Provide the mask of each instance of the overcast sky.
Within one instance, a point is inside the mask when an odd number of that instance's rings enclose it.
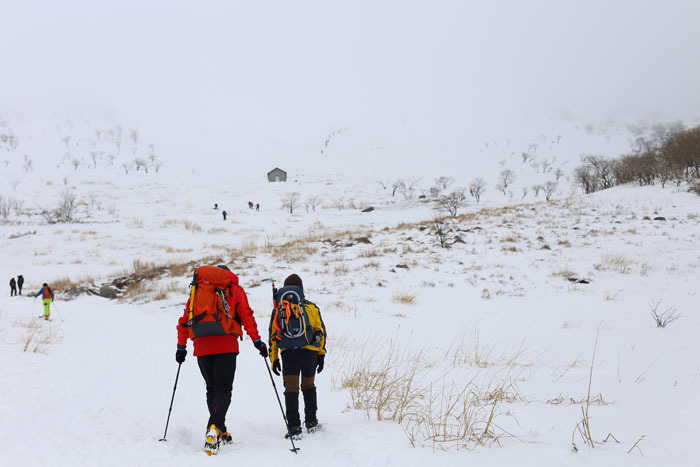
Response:
[[[317,138],[328,130],[349,125],[369,134],[409,122],[416,133],[427,135],[445,134],[474,125],[491,125],[536,116],[577,115],[600,119],[615,115],[628,116],[657,111],[670,118],[696,116],[700,111],[700,0],[404,1],[175,1],[171,0],[61,1],[0,0],[0,107],[16,109],[33,118],[45,118],[57,112],[113,112],[118,118],[152,127],[161,139],[178,140],[180,147],[195,148],[204,138],[214,146],[236,141],[250,145],[262,139],[279,142]]]

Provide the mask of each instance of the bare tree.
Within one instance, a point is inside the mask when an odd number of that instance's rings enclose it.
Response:
[[[23,212],[24,201],[20,199],[18,200],[14,200],[12,203],[12,207],[15,213],[15,215],[20,216]]]
[[[0,197],[0,217],[2,217],[6,221],[10,213],[12,204],[12,200],[8,198],[4,198],[1,194]]]
[[[577,167],[574,171],[574,179],[575,183],[581,187],[584,194],[589,194],[597,191],[597,183],[595,178],[595,174],[590,166],[585,165]]]
[[[431,226],[432,232],[435,236],[441,248],[449,248],[449,235],[446,222],[444,217],[439,216],[435,216],[431,222]]]
[[[60,201],[57,207],[50,211],[44,211],[42,214],[46,221],[51,224],[56,223],[72,222],[74,220],[76,212],[76,195],[71,190],[67,189],[60,194]]]
[[[157,159],[153,161],[152,165],[154,168],[156,173],[158,173],[160,168],[161,168],[164,163],[163,161]]]
[[[453,177],[445,176],[440,176],[434,180],[436,186],[440,187],[443,190],[447,189],[449,186],[453,184],[455,180]]]
[[[107,156],[108,161],[108,165],[114,165],[114,162],[116,158],[116,155],[111,154]]]
[[[125,175],[126,173],[128,176],[129,171],[133,168],[133,164],[129,163],[124,163],[123,162],[122,167],[125,171]]]
[[[485,189],[486,183],[484,179],[479,176],[471,181],[469,185],[470,193],[475,199],[478,203],[480,200],[480,198],[483,193]]]
[[[401,190],[405,200],[410,201],[413,197],[415,193],[419,180],[410,180],[405,182]]]
[[[289,192],[282,200],[282,207],[288,209],[290,214],[293,214],[294,210],[299,206],[300,200],[300,194],[297,192]]]
[[[14,180],[10,182],[10,186],[12,187],[13,191],[16,191],[17,186],[19,185],[19,181],[18,180]]]
[[[398,179],[391,183],[392,195],[392,197],[394,197],[397,191],[402,191],[405,187],[405,181],[401,179]]]
[[[377,183],[385,190],[389,185],[389,181],[385,180],[378,180]]]
[[[133,154],[135,157],[138,148],[139,134],[138,130],[136,129],[131,129],[130,132],[130,137],[132,141],[133,145],[132,152],[133,150]]]
[[[442,210],[447,211],[450,216],[456,217],[459,209],[463,207],[467,204],[465,193],[465,189],[459,188],[447,195],[441,196],[438,200],[438,207]]]
[[[144,169],[147,174],[148,172],[148,164],[146,160],[139,158],[133,160],[133,162],[137,171],[139,171],[141,167],[142,168]]]
[[[26,173],[33,171],[33,162],[29,159],[27,155],[24,155],[24,158],[23,169],[25,172]]]
[[[557,168],[554,173],[556,181],[559,181],[562,176],[563,178],[564,174],[564,173],[562,169],[561,168]]]
[[[525,198],[528,193],[528,188],[527,186],[523,186],[522,189],[522,193],[521,200]]]
[[[96,168],[97,164],[97,161],[99,154],[97,151],[91,151],[89,154],[93,164],[93,168]]]
[[[67,176],[63,176],[62,179],[64,186],[67,186],[67,184],[69,180],[69,176],[65,175]]]
[[[74,170],[78,170],[77,169],[80,165],[81,162],[80,161],[78,158],[75,158],[71,160],[71,165],[73,166]]]
[[[595,179],[600,189],[607,189],[614,186],[615,167],[615,162],[604,158],[600,156],[590,155],[581,157],[584,165],[590,167],[595,177]]]
[[[63,136],[65,137],[61,138],[61,141],[65,143],[67,149],[68,147],[69,149],[69,143],[71,139],[71,136],[69,135],[67,136]]]
[[[310,208],[311,209],[315,212],[317,207],[321,202],[320,198],[316,196],[312,196],[312,197],[307,198],[305,202],[306,212],[308,213]]]
[[[533,196],[537,197],[539,196],[539,192],[544,188],[542,185],[538,184],[534,185],[532,187],[533,191],[534,189],[535,195]]]
[[[550,161],[545,158],[546,159],[543,159],[541,163],[542,173],[548,173],[550,170],[551,172],[552,165],[554,161]]]
[[[120,154],[121,150],[122,138],[123,128],[121,125],[117,125],[114,131],[114,140],[117,151],[117,154]]]
[[[503,169],[499,174],[499,182],[497,186],[500,191],[505,195],[508,187],[515,181],[516,177],[515,173],[510,169]]]
[[[558,186],[557,182],[551,181],[547,181],[549,182],[546,182],[543,188],[546,200],[549,201],[556,191],[558,187]]]

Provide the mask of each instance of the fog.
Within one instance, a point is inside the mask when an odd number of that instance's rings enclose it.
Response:
[[[634,118],[652,114],[664,119],[689,119],[700,115],[700,1],[435,1],[235,1],[85,1],[43,2],[2,0],[0,43],[3,67],[0,76],[0,112],[15,112],[36,123],[64,117],[95,119],[138,127],[154,141],[167,161],[193,155],[253,159],[261,164],[317,152],[330,131],[350,127],[356,140],[375,146],[400,141],[404,147],[435,147],[437,151],[457,152],[471,136],[513,131],[532,121],[562,118],[601,119]]]

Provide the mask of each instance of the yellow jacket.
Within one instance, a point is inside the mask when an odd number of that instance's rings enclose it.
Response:
[[[326,329],[319,308],[313,303],[305,300],[304,306],[311,325],[315,332],[320,332],[321,336],[319,346],[307,345],[301,348],[317,351],[319,355],[325,355],[326,351],[325,347],[326,339]],[[278,343],[275,337],[276,332],[274,327],[275,311],[274,309],[270,320],[269,333],[269,357],[271,362],[273,363],[279,358],[278,351],[282,352],[287,349],[278,346]]]

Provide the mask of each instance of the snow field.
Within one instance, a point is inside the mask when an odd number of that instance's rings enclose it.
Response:
[[[463,215],[446,223],[453,246],[441,249],[433,232],[431,204],[390,198],[373,179],[308,178],[285,185],[253,182],[233,190],[224,185],[186,184],[173,176],[153,183],[127,176],[76,185],[84,199],[111,199],[116,209],[89,207],[92,216],[79,224],[46,225],[36,215],[43,201],[34,195],[24,216],[0,227],[5,238],[0,267],[7,277],[21,273],[27,278],[24,297],[0,297],[0,316],[7,324],[0,332],[4,372],[0,438],[7,465],[164,465],[230,461],[249,466],[283,459],[293,465],[332,458],[334,465],[442,465],[523,463],[529,465],[660,465],[694,465],[696,455],[699,361],[697,299],[700,270],[697,197],[671,189],[620,187],[586,197],[570,197],[547,203],[471,203]],[[160,443],[177,366],[174,362],[175,325],[187,295],[191,261],[204,259],[226,261],[240,277],[263,334],[269,318],[270,279],[280,282],[292,271],[302,275],[310,298],[320,306],[329,332],[327,368],[318,378],[321,432],[301,441],[299,458],[290,453],[267,371],[248,339],[242,341],[229,424],[235,443],[214,460],[201,454],[206,418],[203,383],[191,353],[182,368],[166,443]],[[169,264],[171,271],[115,301],[85,296],[67,302],[60,293],[50,323],[37,319],[42,306],[28,297],[43,281],[100,285],[119,275]],[[489,428],[492,436],[476,440],[433,441],[447,402],[468,393],[476,434]],[[378,209],[369,214],[331,206],[307,214],[303,208],[291,215],[278,209],[280,197],[293,190],[330,199],[351,194]],[[594,440],[601,441],[610,433],[618,440],[586,448],[578,435],[573,438],[580,452],[572,453],[572,436],[587,396],[592,363],[590,422]],[[682,316],[663,330],[655,327],[649,314],[653,304]],[[413,398],[382,402],[387,389],[406,390]],[[16,427],[38,427],[41,444],[32,436],[17,437]],[[214,201],[232,214],[226,223],[212,207]],[[248,198],[263,205],[260,214],[246,209]]]

